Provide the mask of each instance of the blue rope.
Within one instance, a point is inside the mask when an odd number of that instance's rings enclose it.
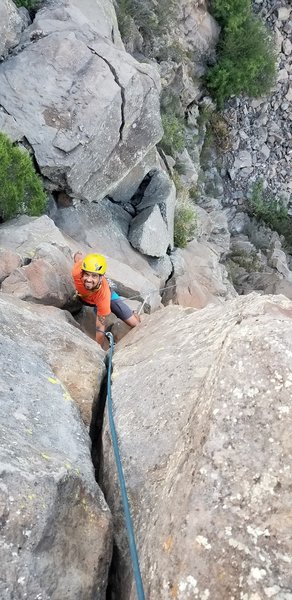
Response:
[[[133,570],[136,586],[137,596],[138,600],[145,600],[143,585],[139,563],[132,522],[125,480],[118,445],[118,440],[113,415],[113,409],[111,391],[111,379],[112,361],[114,345],[114,340],[113,335],[109,332],[105,333],[110,345],[109,352],[109,356],[107,378],[107,388],[108,416],[114,452],[120,486],[122,502],[125,516],[125,520],[128,538]]]

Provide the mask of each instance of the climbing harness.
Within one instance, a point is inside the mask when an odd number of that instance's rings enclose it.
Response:
[[[108,362],[107,381],[107,396],[108,416],[113,446],[121,493],[121,497],[125,516],[125,522],[127,531],[129,546],[135,581],[138,600],[145,600],[143,585],[139,563],[132,521],[130,511],[129,503],[124,475],[119,450],[117,434],[114,421],[113,412],[113,408],[111,392],[111,381],[112,361],[114,346],[114,338],[111,332],[103,332],[109,342]]]

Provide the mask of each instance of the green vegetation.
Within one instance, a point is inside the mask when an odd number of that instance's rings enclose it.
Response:
[[[197,215],[195,207],[189,196],[189,192],[182,184],[179,174],[174,170],[173,176],[173,180],[175,184],[177,193],[174,220],[174,243],[177,248],[185,248],[188,242],[194,238],[197,230]]]
[[[273,40],[268,30],[260,19],[253,13],[251,0],[212,0],[211,9],[213,14],[220,24],[222,29],[218,48],[217,63],[209,69],[206,78],[207,88],[221,108],[225,99],[232,95],[246,94],[253,97],[261,96],[269,92],[275,80],[276,68],[276,58]]]
[[[161,148],[166,152],[164,153],[173,155],[177,152],[181,152],[185,146],[185,135],[184,124],[183,119],[178,117],[173,113],[167,113],[162,114],[162,123],[164,131],[163,137],[160,143]]]
[[[249,273],[256,272],[263,272],[263,266],[258,257],[256,251],[250,252],[248,255],[246,252],[238,250],[235,254],[232,254],[232,259],[229,260],[228,265],[230,268],[230,270],[236,265],[242,268]]]
[[[117,0],[116,12],[120,31],[122,39],[126,43],[131,36],[132,22],[134,22],[136,26],[143,36],[151,40],[156,36],[163,35],[174,21],[177,8],[177,4],[176,0],[161,0],[155,4],[146,0]]]
[[[14,0],[15,5],[18,7],[24,7],[28,10],[37,10],[37,7],[38,9],[40,5],[42,0]]]
[[[34,168],[31,158],[27,152],[12,144],[8,137],[0,132],[0,218],[3,222],[20,214],[27,214],[33,216],[37,216],[43,213],[46,205],[46,195],[42,187],[41,181]]]
[[[292,220],[288,213],[288,210],[282,199],[274,197],[268,190],[264,190],[262,180],[258,180],[252,187],[252,193],[247,205],[249,214],[257,219],[257,220],[262,221],[273,230],[284,236],[287,245],[291,250],[292,246]]]

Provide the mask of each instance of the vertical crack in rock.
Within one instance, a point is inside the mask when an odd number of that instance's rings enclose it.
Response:
[[[107,369],[100,387],[99,393],[93,404],[92,411],[92,416],[89,433],[92,445],[91,456],[95,472],[95,478],[97,483],[105,496],[105,500],[107,501],[106,495],[100,481],[103,461],[102,428],[103,430],[104,412],[106,407],[107,391]],[[117,573],[118,566],[117,553],[117,549],[114,543],[113,550],[113,554],[111,564],[109,568],[108,577],[106,596],[106,600],[114,600],[115,596],[113,594],[113,582],[116,582],[118,576]],[[109,369],[107,358],[106,360],[106,368]]]
[[[125,124],[125,105],[126,101],[125,96],[125,89],[122,85],[119,79],[117,72],[111,63],[103,56],[99,54],[98,53],[95,49],[89,46],[88,45],[89,50],[105,62],[109,68],[114,78],[115,83],[117,84],[120,89],[121,95],[121,124],[119,130],[119,134],[120,142],[124,141],[123,140],[123,132]]]

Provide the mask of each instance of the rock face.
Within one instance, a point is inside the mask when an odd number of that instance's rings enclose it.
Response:
[[[129,240],[133,246],[143,253],[150,256],[163,257],[168,249],[173,249],[174,227],[174,213],[176,197],[176,190],[174,184],[166,173],[158,170],[152,174],[150,182],[144,192],[142,199],[136,206],[137,216],[131,221],[129,233]]]
[[[159,78],[155,68],[147,64],[138,63],[124,51],[118,31],[112,2],[89,0],[80,4],[75,0],[63,1],[51,4],[39,11],[32,25],[26,30],[22,40],[23,50],[0,66],[0,103],[13,118],[16,125],[31,146],[42,174],[48,179],[48,187],[54,190],[64,190],[72,196],[92,201],[100,199],[116,187],[162,137],[159,108]]]
[[[170,302],[187,307],[204,308],[207,304],[221,302],[235,293],[227,279],[227,273],[224,266],[219,263],[220,255],[209,243],[200,242],[194,240],[184,249],[177,249],[172,255],[173,273],[167,284],[167,288],[163,296],[163,302],[167,304]]]
[[[85,253],[92,252],[92,248],[84,244],[82,230],[76,239],[81,239],[80,244],[60,231],[49,217],[45,216],[38,218],[23,216],[0,226],[0,244],[5,251],[0,254],[3,258],[0,269],[6,277],[3,281],[1,287],[2,291],[21,299],[58,307],[65,307],[71,310],[76,308],[73,298],[75,292],[71,273],[73,262],[73,253],[79,250]],[[122,224],[114,226],[108,221],[107,229],[102,232],[105,240],[107,231],[111,232],[105,247],[94,246],[94,250],[106,254],[108,265],[107,274],[116,286],[118,293],[130,298],[134,297],[142,302],[146,299],[148,311],[154,310],[160,306],[161,297],[159,292],[160,284],[160,279],[150,267],[145,259],[139,256],[132,248],[122,233]],[[102,244],[102,237],[98,236],[99,229],[95,230],[91,223],[86,239],[96,240],[96,244]],[[17,262],[7,265],[7,252],[12,252],[15,262],[19,256],[21,265]],[[73,224],[69,222],[67,229],[74,232],[76,222],[73,218]],[[119,256],[119,260],[107,256],[106,247],[112,255]],[[84,228],[89,221],[89,217],[85,215]],[[110,241],[115,239],[116,245],[111,248]],[[95,205],[98,215],[103,212]],[[129,261],[124,255],[129,251]],[[126,263],[120,261],[121,253]],[[139,271],[144,271],[144,265],[146,277]],[[13,270],[12,265],[18,266]],[[82,222],[82,214],[79,222]]]
[[[111,517],[103,496],[95,481],[90,454],[90,440],[77,408],[64,384],[70,381],[69,364],[67,360],[67,378],[60,373],[60,379],[56,379],[56,370],[50,367],[55,360],[65,370],[66,354],[82,378],[88,378],[88,363],[98,356],[97,348],[76,329],[70,333],[68,323],[51,319],[46,311],[41,319],[24,303],[15,303],[3,295],[0,300],[1,320],[0,348],[2,365],[0,403],[1,409],[0,464],[1,479],[0,498],[1,532],[0,537],[0,595],[2,600],[37,598],[56,600],[61,598],[86,600],[95,597],[105,600],[109,565],[111,558],[112,534]],[[83,352],[87,346],[86,360]]]
[[[291,449],[291,401],[292,303],[283,297],[266,297],[254,294],[244,297],[239,297],[225,305],[210,307],[200,311],[171,307],[150,317],[147,322],[121,342],[114,359],[113,397],[116,424],[134,521],[146,598],[150,600],[176,600],[244,598],[255,599],[273,597],[283,600],[291,597],[291,539],[288,523],[291,505],[290,493]],[[131,568],[128,562],[116,481],[113,477],[113,458],[106,429],[104,436],[104,480],[108,502],[116,515],[116,543],[125,554],[118,565],[120,600],[135,599]],[[137,394],[137,381],[143,381]]]
[[[56,377],[67,389],[79,409],[84,422],[87,426],[91,423],[92,408],[99,394],[105,372],[104,359],[104,353],[98,344],[89,340],[79,329],[71,314],[52,307],[37,306],[28,302],[24,302],[6,294],[0,293],[0,305],[1,327],[8,332],[10,337],[16,344],[25,345],[46,362]]]
[[[4,56],[8,53],[8,50],[14,47],[18,44],[21,35],[22,29],[22,20],[14,4],[11,0],[2,0],[0,7],[0,58]]]
[[[68,236],[64,236],[47,216],[36,218],[23,216],[0,226],[0,245],[5,250],[0,254],[2,277],[3,282],[1,288],[4,293],[12,294],[21,299],[59,307],[67,306],[71,304],[74,293],[74,287],[71,274],[73,252],[78,250],[79,246]]]

